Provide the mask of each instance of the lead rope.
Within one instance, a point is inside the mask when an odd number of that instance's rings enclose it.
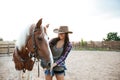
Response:
[[[33,46],[33,47],[35,51],[35,55],[34,58],[35,56],[35,61],[34,61],[35,63],[38,53],[37,55],[37,50],[35,42],[34,33],[36,30],[34,29],[32,33]],[[40,60],[38,58],[38,78],[40,75],[39,62]]]
[[[40,75],[40,69],[39,62],[40,60],[38,58],[38,78]]]
[[[35,43],[34,32],[37,30],[34,29],[32,33],[33,46],[33,47],[35,50],[35,54],[34,58],[35,56],[34,63],[35,63],[37,56],[35,55],[39,55],[37,53],[37,49]],[[40,65],[39,62],[40,64],[40,59],[38,59],[38,77],[40,77]],[[45,75],[44,78],[43,80],[45,80]],[[42,34],[41,33],[41,35],[42,35]]]

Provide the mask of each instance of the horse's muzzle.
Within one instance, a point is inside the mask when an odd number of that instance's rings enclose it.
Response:
[[[42,68],[47,68],[48,70],[51,66],[51,62],[49,60],[48,62],[43,60],[41,60],[41,64]]]

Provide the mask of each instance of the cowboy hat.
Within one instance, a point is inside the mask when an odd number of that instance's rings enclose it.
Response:
[[[58,30],[57,28],[53,30],[53,32],[58,33],[73,33],[73,32],[68,30],[68,26],[60,26]]]

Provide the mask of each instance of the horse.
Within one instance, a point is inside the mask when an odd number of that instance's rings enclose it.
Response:
[[[21,37],[20,35],[19,38],[16,42],[15,47],[13,54],[13,59],[15,66],[15,68],[18,72],[19,70],[19,80],[22,80],[23,74],[24,72],[25,74],[26,70],[30,73],[32,71],[34,64],[36,61],[40,61],[41,59],[42,65],[40,65],[44,68],[50,68],[51,64],[53,63],[53,59],[52,54],[50,49],[49,44],[48,36],[46,30],[47,29],[49,25],[46,25],[44,28],[42,25],[42,18],[35,24],[33,24],[25,29],[24,32],[21,33]],[[26,80],[31,80],[29,79],[30,77],[30,76],[26,77],[29,78]]]

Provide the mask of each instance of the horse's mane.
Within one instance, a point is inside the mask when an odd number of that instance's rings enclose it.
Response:
[[[17,46],[20,51],[22,47],[25,46],[27,38],[30,34],[30,27],[36,24],[32,24],[32,25],[25,27],[25,29],[21,31],[21,32],[16,42],[16,46]]]

